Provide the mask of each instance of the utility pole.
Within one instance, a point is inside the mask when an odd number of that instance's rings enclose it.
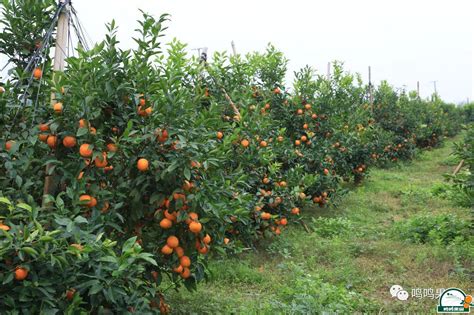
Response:
[[[417,97],[420,98],[420,85],[418,80],[417,83]]]
[[[371,66],[368,67],[369,83],[369,99],[372,112],[373,112],[373,93],[372,88],[371,71]]]
[[[55,72],[60,72],[64,71],[69,29],[70,0],[60,0],[59,4],[63,6],[58,18],[57,30],[57,34],[55,48],[55,52],[53,68],[53,77],[55,76]],[[53,165],[50,163],[46,165],[46,174],[43,193],[43,200],[42,204],[44,208],[47,205],[45,197],[47,195],[53,194],[55,190],[54,183],[54,176],[52,173],[52,169]],[[56,103],[55,92],[51,92],[51,107]]]
[[[233,52],[233,55],[236,56],[237,54],[235,44],[235,43],[232,39],[231,44]]]
[[[330,78],[331,70],[330,62],[328,62],[327,67],[327,79],[329,82]]]

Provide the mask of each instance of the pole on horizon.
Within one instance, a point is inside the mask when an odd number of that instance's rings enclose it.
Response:
[[[60,72],[64,71],[69,29],[70,0],[60,0],[59,4],[64,6],[60,13],[58,18],[57,31],[53,69],[53,77],[55,76],[55,72]],[[52,173],[52,169],[53,165],[50,163],[46,165],[46,174],[43,192],[43,200],[42,204],[44,208],[46,205],[46,200],[45,196],[54,193],[54,177]],[[55,106],[54,105],[56,101],[54,91],[51,94],[51,106]]]
[[[235,56],[237,55],[235,44],[235,43],[232,39],[231,44],[234,57]]]
[[[330,80],[331,69],[331,65],[330,62],[328,62],[327,67],[327,80]]]
[[[369,99],[372,112],[373,112],[373,103],[374,103],[372,87],[371,70],[371,66],[368,67],[369,83]]]
[[[417,83],[417,97],[420,98],[420,85],[418,80]]]

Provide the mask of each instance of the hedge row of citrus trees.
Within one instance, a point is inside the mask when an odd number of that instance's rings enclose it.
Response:
[[[53,73],[50,68],[48,44],[40,40],[54,11],[54,1],[23,1],[3,2],[4,32],[0,38],[1,52],[15,64],[0,91],[0,188],[0,305],[6,313],[73,312],[169,312],[162,293],[183,284],[191,290],[206,277],[206,261],[213,255],[237,252],[263,238],[278,237],[291,222],[301,221],[301,209],[308,205],[328,206],[342,196],[341,181],[361,182],[373,165],[381,166],[412,157],[417,147],[431,147],[457,132],[459,111],[435,97],[433,102],[397,92],[384,81],[374,94],[374,105],[369,105],[365,86],[359,77],[346,72],[337,62],[330,80],[316,75],[309,67],[298,72],[291,92],[284,82],[287,60],[271,45],[266,52],[239,56],[215,53],[210,62],[188,57],[185,45],[175,40],[165,46],[160,43],[167,19],[166,14],[157,19],[144,13],[136,39],[138,48],[131,50],[118,49],[114,22],[109,25],[106,39],[89,51],[79,49],[75,57],[68,58],[65,73]],[[36,50],[45,50],[30,71],[22,71]],[[35,28],[23,21],[35,16]]]

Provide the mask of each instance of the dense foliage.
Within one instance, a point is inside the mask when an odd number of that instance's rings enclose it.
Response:
[[[191,290],[205,277],[208,255],[236,252],[260,239],[278,236],[288,223],[300,221],[300,209],[310,202],[323,207],[341,197],[341,181],[361,182],[372,165],[385,165],[412,157],[418,148],[431,147],[457,132],[459,112],[453,105],[445,104],[435,95],[431,101],[397,92],[384,81],[376,91],[374,105],[368,103],[367,89],[358,76],[345,72],[340,63],[334,63],[333,74],[329,79],[316,75],[308,66],[297,73],[292,93],[284,83],[287,59],[271,45],[264,53],[233,56],[217,53],[207,62],[187,56],[185,45],[176,40],[163,47],[161,43],[167,15],[156,19],[144,13],[134,50],[119,49],[114,22],[109,25],[107,38],[89,51],[79,48],[75,57],[68,58],[64,73],[52,73],[47,57],[37,59],[31,74],[21,70],[34,52],[15,47],[15,37],[33,42],[53,13],[50,1],[22,1],[14,2],[15,9],[4,3],[4,33],[0,38],[1,50],[15,65],[0,92],[0,158],[0,276],[1,308],[7,311],[59,312],[72,311],[146,312],[156,308],[168,312],[161,293],[184,283]],[[17,22],[17,18],[38,11],[37,29]],[[49,53],[41,42],[36,49]]]

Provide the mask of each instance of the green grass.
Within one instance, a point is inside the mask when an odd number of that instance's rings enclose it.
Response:
[[[435,313],[436,301],[428,298],[419,300],[412,298],[404,302],[391,298],[389,291],[390,285],[399,284],[411,294],[412,288],[440,288],[457,287],[469,292],[471,281],[468,270],[472,270],[474,247],[470,233],[457,231],[470,219],[470,211],[432,193],[443,184],[443,174],[451,171],[456,163],[450,155],[452,148],[452,139],[444,147],[421,153],[413,162],[402,163],[392,168],[373,170],[368,180],[360,187],[353,187],[337,208],[319,209],[305,209],[305,222],[314,230],[309,234],[298,225],[292,226],[285,230],[281,237],[255,251],[244,253],[234,257],[211,261],[209,267],[211,274],[208,282],[199,285],[197,291],[189,292],[184,289],[166,294],[175,314],[274,314],[369,313],[395,313],[400,312]],[[429,224],[438,227],[437,222],[443,222],[445,216],[448,223],[443,228],[427,231],[419,228]]]

